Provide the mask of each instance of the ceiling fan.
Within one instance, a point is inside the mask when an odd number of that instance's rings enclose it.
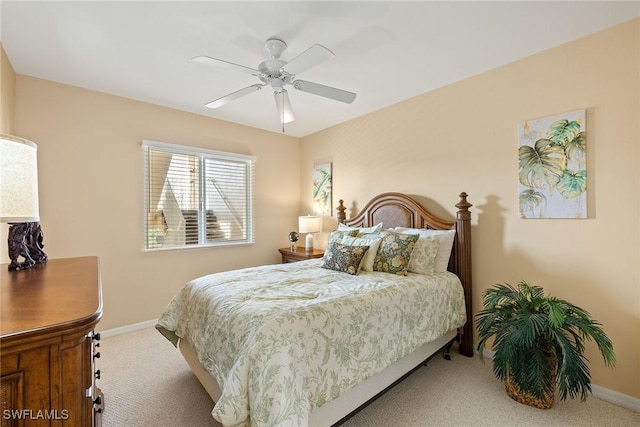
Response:
[[[193,57],[192,61],[215,66],[223,66],[248,73],[258,77],[261,83],[249,86],[224,96],[205,105],[210,108],[217,108],[239,98],[268,86],[272,88],[279,117],[282,124],[294,121],[294,117],[286,86],[290,85],[298,90],[345,103],[352,103],[356,97],[355,93],[308,81],[296,79],[297,75],[335,56],[330,50],[319,44],[315,44],[288,62],[280,58],[287,46],[283,40],[276,38],[269,38],[264,45],[269,57],[258,65],[257,69],[237,64],[221,59],[204,56]]]

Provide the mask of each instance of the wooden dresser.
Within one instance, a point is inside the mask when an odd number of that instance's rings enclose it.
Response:
[[[0,265],[0,373],[1,401],[0,426],[66,426],[90,427],[101,425],[101,414],[104,406],[102,393],[95,383],[100,374],[95,368],[95,359],[100,357],[98,350],[100,336],[93,331],[102,314],[101,282],[98,257],[82,257],[49,260],[47,264],[38,264],[32,269],[8,272],[7,264]]]

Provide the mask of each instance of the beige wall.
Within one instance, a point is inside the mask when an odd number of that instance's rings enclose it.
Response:
[[[46,252],[50,258],[96,255],[100,257],[103,283],[104,316],[98,328],[103,330],[157,318],[177,291],[189,280],[208,273],[280,261],[278,248],[286,246],[288,232],[296,227],[299,202],[299,173],[291,165],[297,165],[300,157],[298,139],[179,111],[25,76],[18,74],[16,81],[16,133],[38,144],[40,214]],[[254,197],[256,244],[243,246],[143,253],[143,167],[141,143],[143,139],[187,145],[256,156]],[[285,179],[282,174],[283,169],[289,171]]]
[[[15,93],[15,87],[16,75],[12,66],[1,43],[0,44],[0,133],[9,134],[13,134],[14,123]]]
[[[466,191],[473,206],[473,249],[474,311],[479,310],[483,290],[495,283],[528,280],[543,287],[554,296],[566,299],[586,309],[603,324],[617,351],[618,362],[615,370],[606,369],[594,345],[588,348],[594,383],[640,399],[640,244],[639,165],[640,19],[556,48],[381,110],[302,139],[301,212],[309,208],[313,163],[333,161],[334,207],[340,197],[357,209],[379,192],[397,191],[416,196],[422,202],[437,206],[438,213],[452,217],[459,192]],[[517,193],[517,124],[525,120],[583,108],[587,110],[588,220],[519,220]]]

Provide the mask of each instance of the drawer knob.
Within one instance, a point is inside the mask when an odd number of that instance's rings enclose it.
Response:
[[[94,375],[96,379],[100,379],[101,377],[101,372],[102,371],[99,370],[95,371]]]
[[[97,334],[93,334],[92,339],[97,340],[97,341],[101,339],[101,337],[100,333],[95,333]]]
[[[101,396],[98,396],[94,401],[93,399],[93,403],[96,405],[100,405],[102,404],[102,400]]]
[[[100,352],[96,352],[98,353],[95,353],[93,357],[95,358],[99,358],[101,357]]]

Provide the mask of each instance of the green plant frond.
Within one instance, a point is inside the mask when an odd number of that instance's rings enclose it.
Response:
[[[532,296],[527,307],[527,310],[534,313],[541,312],[541,311],[546,313],[546,310],[544,304],[546,300],[546,298],[539,296]]]
[[[556,298],[550,297],[543,302],[543,305],[548,313],[549,317],[549,322],[552,328],[560,328],[564,324],[565,318],[565,311],[563,305]]]
[[[498,317],[493,312],[485,313],[479,312],[476,318],[476,327],[480,332],[483,336],[487,334],[487,338],[492,335],[494,331],[498,324]]]
[[[512,286],[508,284],[497,284],[483,292],[483,298],[484,304],[487,309],[493,308],[501,304],[504,304],[512,302],[517,302],[520,298],[519,292]]]
[[[528,282],[523,280],[518,283],[518,288],[521,293],[528,295],[532,297],[540,298],[545,296],[543,288],[539,286],[531,284]]]
[[[580,330],[587,335],[591,335],[595,330],[595,328],[599,328],[598,324],[591,320],[590,318],[577,315],[575,312],[570,311],[566,311],[565,320],[565,327]]]
[[[574,305],[567,301],[563,300],[558,300],[564,306],[568,316],[575,318],[579,318],[585,320],[583,321],[591,322],[591,314],[587,311],[575,305]]]
[[[561,400],[565,400],[567,396],[573,398],[580,396],[581,400],[585,400],[590,390],[590,371],[582,352],[563,334],[558,331],[553,332],[557,345],[557,350],[558,364],[556,376]]]
[[[614,367],[616,362],[616,358],[612,343],[598,322],[588,318],[576,317],[567,318],[567,328],[579,335],[579,338],[577,338],[580,342],[592,340],[597,346],[603,358],[604,362],[607,367]]]
[[[526,360],[525,373],[526,371],[526,383],[519,385],[522,390],[528,390],[534,395],[543,400],[545,394],[549,394],[555,388],[555,379],[552,375],[552,367],[550,361],[549,356],[540,351],[531,353],[529,357]]]
[[[476,347],[480,360],[484,362],[484,351],[486,347],[486,344],[489,338],[490,337],[486,335],[479,339],[479,340]]]
[[[500,379],[505,379],[511,370],[521,363],[520,358],[523,352],[517,347],[505,345],[494,345],[495,352],[493,358],[493,370],[495,375]]]
[[[566,339],[570,341],[572,346],[574,346],[578,351],[583,352],[585,348],[584,344],[583,335],[581,331],[576,329],[572,327],[568,327],[566,326],[558,329],[557,332],[564,335]]]
[[[555,378],[551,376],[552,368],[549,362],[549,354],[539,347],[527,348],[529,349],[518,348],[514,351],[512,356],[504,355],[506,361],[498,360],[503,365],[497,369],[494,365],[494,372],[506,369],[503,377],[510,378],[523,391],[528,392],[540,398],[554,388]]]
[[[612,343],[598,322],[592,319],[590,314],[585,310],[563,300],[557,300],[562,307],[566,316],[561,330],[566,334],[571,334],[575,346],[581,352],[585,350],[584,342],[592,340],[595,342],[602,356],[606,366],[611,367],[615,366],[616,358]]]
[[[595,326],[595,330],[591,333],[591,337],[596,344],[603,358],[604,362],[607,367],[614,367],[616,363],[616,357],[612,342],[601,328]]]
[[[513,341],[513,345],[521,346],[527,348],[535,346],[537,338],[546,334],[547,325],[545,314],[533,314],[522,312],[514,313],[512,320],[513,330],[510,334],[510,340]]]

